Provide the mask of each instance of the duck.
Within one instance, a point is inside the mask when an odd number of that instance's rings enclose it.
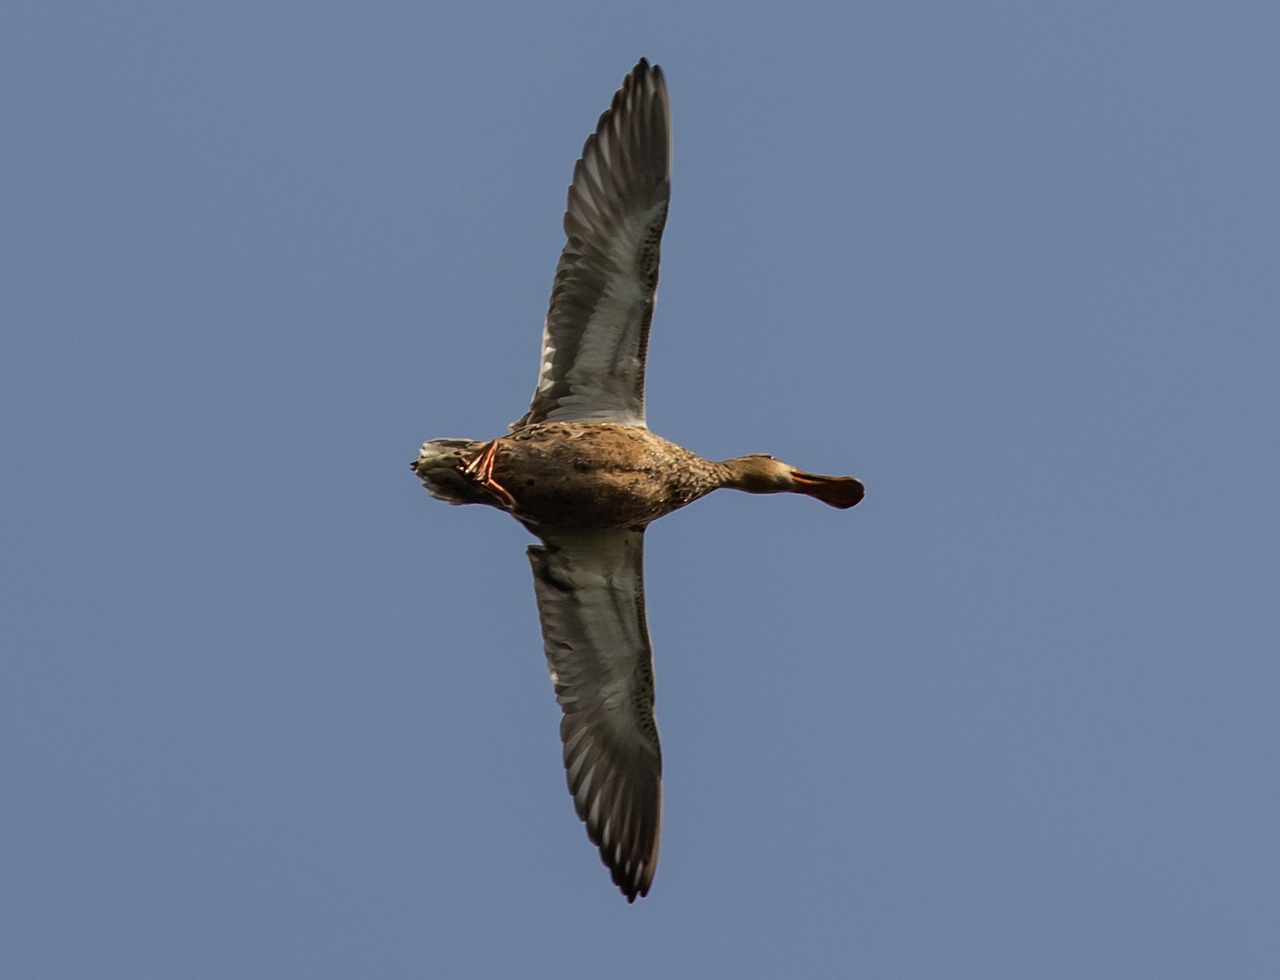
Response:
[[[528,549],[545,655],[561,716],[562,759],[573,804],[614,883],[630,903],[649,893],[658,861],[662,807],[662,756],[654,710],[653,655],[646,618],[643,583],[643,538],[648,524],[720,488],[756,494],[796,493],[847,510],[865,496],[861,480],[808,473],[763,453],[714,462],[657,435],[646,426],[644,388],[647,345],[657,292],[660,246],[671,196],[671,119],[667,86],[662,69],[642,58],[626,77],[588,139],[573,172],[563,224],[567,240],[558,262],[542,337],[541,367],[529,409],[504,435],[490,440],[437,439],[424,442],[411,468],[431,496],[455,505],[480,504],[508,512],[540,540]]]

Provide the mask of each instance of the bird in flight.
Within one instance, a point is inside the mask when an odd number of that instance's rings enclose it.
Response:
[[[644,386],[647,341],[656,297],[660,244],[669,206],[671,137],[668,94],[662,70],[642,59],[627,76],[586,143],[574,170],[564,222],[567,240],[557,267],[543,334],[540,373],[528,412],[503,436],[486,441],[441,439],[425,442],[411,467],[433,497],[455,504],[483,504],[508,511],[542,542],[528,548],[550,679],[563,714],[560,730],[567,781],[576,809],[612,878],[630,903],[650,890],[658,855],[662,801],[660,744],[655,720],[652,656],[643,595],[642,550],[647,524],[721,487],[756,493],[800,492],[842,510],[860,502],[865,489],[858,479],[805,473],[767,455],[750,455],[719,462],[707,460],[650,432],[645,423]]]

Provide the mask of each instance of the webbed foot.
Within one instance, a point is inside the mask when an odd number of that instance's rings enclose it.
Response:
[[[509,510],[515,510],[516,503],[512,495],[493,478],[492,474],[496,457],[498,440],[494,439],[485,444],[482,449],[461,467],[461,472],[495,497]]]

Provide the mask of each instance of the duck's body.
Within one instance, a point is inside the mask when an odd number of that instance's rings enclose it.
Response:
[[[485,503],[508,510],[528,526],[584,529],[639,528],[709,492],[715,486],[713,464],[643,428],[609,423],[548,423],[525,427],[496,440],[489,483],[505,489],[515,503],[509,504],[462,469],[490,445],[482,442],[444,448],[446,459],[431,458],[433,444],[427,443],[414,468],[433,495],[454,503]]]
[[[862,497],[861,484],[852,479],[800,474],[768,456],[748,456],[722,462],[710,461],[639,426],[610,423],[563,423],[529,425],[488,443],[443,439],[425,444],[413,468],[433,495],[454,504],[481,503],[506,509],[537,534],[537,528],[586,529],[640,528],[722,486],[738,487],[755,474],[754,492],[804,492],[838,506],[852,506]],[[491,451],[492,459],[484,478],[469,464]],[[800,490],[798,481],[810,481]]]
[[[723,486],[755,493],[802,493],[842,509],[858,503],[864,491],[858,479],[807,474],[764,454],[711,462],[648,431],[644,416],[644,376],[648,333],[656,293],[660,243],[669,199],[670,125],[667,92],[661,70],[642,60],[628,76],[584,148],[570,188],[565,224],[568,240],[558,266],[545,328],[540,376],[529,410],[508,435],[484,442],[446,438],[425,443],[412,467],[432,495],[454,504],[482,503],[509,511],[543,542],[529,548],[546,657],[562,715],[563,760],[575,807],[616,883],[630,901],[647,893],[656,867],[661,818],[661,757],[653,706],[652,657],[644,609],[642,560],[644,531],[649,523]]]

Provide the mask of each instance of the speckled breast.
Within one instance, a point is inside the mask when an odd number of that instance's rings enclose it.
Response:
[[[492,477],[517,500],[516,516],[532,524],[566,527],[601,528],[642,526],[702,496],[716,486],[710,462],[642,428],[605,423],[547,423],[521,429],[499,441]]]

